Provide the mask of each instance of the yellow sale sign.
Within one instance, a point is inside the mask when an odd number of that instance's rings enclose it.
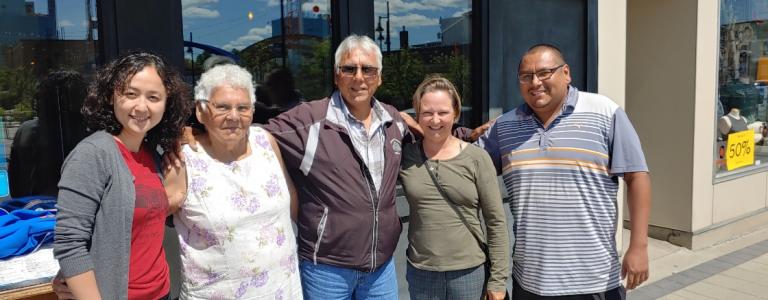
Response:
[[[728,135],[727,146],[725,155],[727,170],[731,170],[745,166],[749,166],[754,164],[754,132],[751,130],[747,130],[738,132]]]

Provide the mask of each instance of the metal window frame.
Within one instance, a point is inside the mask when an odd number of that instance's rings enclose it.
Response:
[[[97,64],[103,64],[115,58],[125,52],[138,49],[145,49],[164,57],[168,63],[180,68],[184,68],[182,11],[181,0],[154,1],[150,0],[96,0],[96,11],[98,26],[98,35]],[[145,7],[152,7],[152,11],[147,11]],[[147,12],[151,12],[152,16],[147,16]]]

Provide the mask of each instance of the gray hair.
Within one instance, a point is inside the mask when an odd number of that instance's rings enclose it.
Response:
[[[367,53],[374,53],[376,57],[376,66],[378,69],[379,74],[381,74],[382,68],[382,54],[379,47],[369,36],[353,34],[343,40],[337,48],[335,52],[335,56],[334,73],[338,73],[341,61],[345,55],[349,54],[353,49],[360,49]]]
[[[194,89],[194,101],[209,101],[213,90],[218,87],[227,86],[246,90],[249,96],[251,104],[255,104],[255,89],[251,74],[245,69],[236,65],[226,64],[228,65],[218,65],[203,73]]]

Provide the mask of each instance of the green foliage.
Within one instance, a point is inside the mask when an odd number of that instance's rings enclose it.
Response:
[[[300,78],[295,78],[296,87],[307,100],[319,99],[330,95],[333,79],[333,71],[332,69],[333,61],[330,50],[330,40],[324,40],[314,44],[310,55],[304,58],[299,68]]]
[[[377,98],[402,110],[411,108],[412,95],[425,76],[434,74],[443,76],[451,81],[456,87],[465,105],[471,102],[471,86],[470,67],[468,59],[459,53],[443,53],[428,58],[428,62],[423,62],[421,57],[411,50],[404,49],[384,57],[383,83],[377,92]]]
[[[14,112],[12,115],[14,120],[21,122],[31,119],[34,117],[34,112],[31,103],[25,102],[18,102],[14,108]]]
[[[38,82],[31,67],[19,67],[12,69],[0,69],[0,107],[5,110],[15,109],[19,113],[23,113],[32,116],[32,105],[37,88]]]
[[[461,96],[463,105],[471,104],[471,86],[470,67],[468,59],[460,54],[442,54],[437,56],[432,57],[432,67],[429,73],[438,73],[451,81],[457,89],[460,96]]]
[[[190,71],[193,72],[196,80],[198,80],[203,71],[203,65],[206,59],[207,59],[213,55],[205,50],[204,52],[200,54],[195,57],[194,62],[191,58],[185,57],[185,69],[186,73],[191,75]]]
[[[203,53],[199,55],[195,58],[195,62],[196,66],[202,67],[205,61],[213,55],[207,51],[204,51]]]
[[[272,70],[278,67],[277,60],[273,55],[269,43],[257,43],[244,50],[237,53],[240,57],[240,65],[242,66],[251,72],[256,82],[261,82],[266,74]]]
[[[404,49],[384,57],[383,62],[382,84],[377,91],[376,96],[379,100],[392,105],[401,110],[411,108],[411,101],[413,93],[418,85],[424,79],[425,71],[424,64],[420,57],[412,53],[408,49]]]

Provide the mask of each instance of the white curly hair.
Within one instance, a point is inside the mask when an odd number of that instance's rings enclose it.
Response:
[[[194,89],[194,101],[209,101],[211,95],[214,89],[218,87],[227,86],[235,88],[240,88],[246,90],[249,96],[251,104],[255,104],[255,87],[252,79],[252,75],[245,69],[236,65],[229,64],[225,65],[218,65],[203,73]]]

